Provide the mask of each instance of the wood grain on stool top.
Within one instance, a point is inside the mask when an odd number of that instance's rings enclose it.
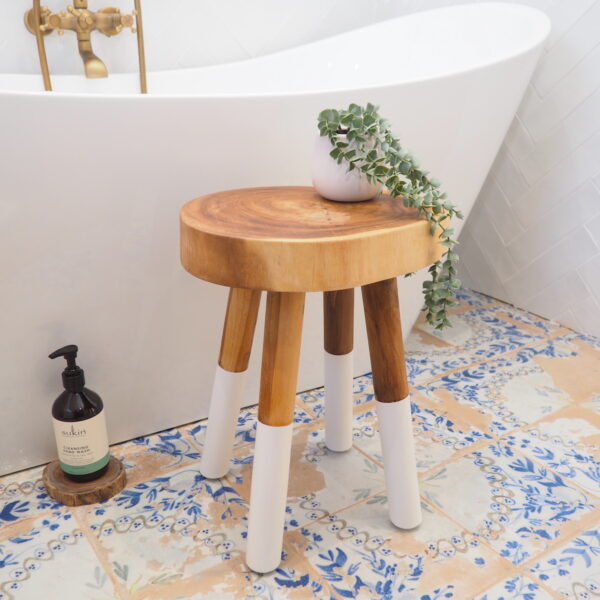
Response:
[[[305,293],[289,293],[269,292],[267,298],[259,402],[258,416],[261,423],[272,426],[284,426],[293,422],[295,398],[300,351]]]
[[[257,318],[260,302],[261,291],[257,290],[234,288],[230,289],[219,357],[219,365],[224,369],[230,372],[241,372],[246,370],[248,366]]]
[[[329,354],[338,355],[345,355],[352,351],[353,347],[354,313],[354,288],[343,290],[324,292],[323,296],[324,318],[324,348]]]
[[[401,326],[397,282],[396,278],[386,280],[368,285],[362,287],[362,292],[373,378],[373,382],[376,399],[381,402],[393,402],[402,400],[408,396],[409,390],[405,361],[403,339]]]
[[[417,270],[438,260],[445,250],[431,234],[428,222],[420,218],[414,209],[405,208],[401,198],[380,197],[372,201],[351,204],[331,202],[320,197],[312,187],[274,187],[234,190],[207,195],[187,203],[181,210],[181,262],[188,271],[199,278],[226,286],[274,291],[326,291],[352,288]]]

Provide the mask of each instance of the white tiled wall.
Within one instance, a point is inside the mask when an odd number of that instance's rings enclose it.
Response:
[[[584,332],[600,335],[600,0],[556,0],[543,7],[552,20],[554,29],[546,47],[546,51],[461,237],[462,277],[466,285],[500,298]]]
[[[582,331],[600,335],[600,0],[520,0],[544,11],[552,18],[553,30],[541,62],[461,238],[462,277],[466,285],[564,323]],[[458,3],[458,0],[230,0],[143,0],[149,69],[166,69],[197,66],[254,56],[416,10]],[[22,14],[32,0],[0,1],[0,72],[38,72],[34,38],[21,26]],[[110,40],[99,35],[94,38],[95,50],[113,72],[136,69],[135,36],[124,34]],[[61,39],[53,34],[46,45],[53,73],[82,72],[73,37],[67,33]],[[133,0],[89,0],[92,9],[109,4],[131,11]],[[45,0],[51,9],[60,10],[67,4],[67,0]]]

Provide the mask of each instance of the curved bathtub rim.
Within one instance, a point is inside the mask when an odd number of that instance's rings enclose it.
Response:
[[[325,40],[329,41],[370,29],[376,29],[381,23],[418,17],[429,13],[459,10],[467,6],[488,7],[507,7],[511,10],[534,14],[545,26],[541,28],[542,35],[532,43],[516,52],[474,66],[462,68],[432,76],[415,77],[391,81],[383,84],[292,91],[209,93],[188,92],[172,93],[152,93],[150,79],[149,84],[150,89],[148,95],[137,92],[106,93],[54,91],[50,93],[43,90],[0,90],[0,96],[42,96],[60,98],[99,98],[142,101],[149,102],[158,99],[195,98],[218,100],[246,98],[273,98],[308,97],[326,94],[347,94],[369,90],[385,90],[392,87],[438,81],[485,69],[520,58],[538,48],[547,38],[551,30],[551,21],[545,13],[538,9],[528,6],[506,2],[469,2],[450,6],[429,9],[408,14],[343,32],[304,44],[263,55],[229,62],[197,67],[191,67],[150,71],[149,76],[154,73],[191,72],[197,73],[222,69],[235,65],[243,65],[283,55],[316,45]],[[42,77],[35,74],[1,73],[0,77],[5,76]],[[112,77],[138,77],[138,72],[116,73]],[[80,78],[82,75],[69,74],[56,76],[62,78]]]

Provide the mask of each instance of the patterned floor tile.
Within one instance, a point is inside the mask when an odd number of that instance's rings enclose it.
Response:
[[[184,467],[174,472],[127,488],[110,501],[89,507],[77,508],[78,518],[93,537],[96,552],[112,577],[118,584],[121,595],[126,598],[186,598],[191,589],[201,590],[198,579],[201,573],[212,570],[223,561],[242,554],[247,505],[226,482],[205,480],[196,468]]]
[[[113,600],[118,598],[114,585],[104,571],[93,549],[70,512],[63,509],[14,523],[0,530],[0,600],[28,600],[59,597],[63,600]]]
[[[385,488],[383,469],[354,448],[346,452],[332,452],[325,447],[322,423],[318,422],[313,426],[296,429],[293,435],[291,468],[289,481],[286,525],[288,529],[301,526],[328,515],[371,495]],[[233,467],[228,477],[242,498],[249,500],[253,454],[253,447],[236,450],[233,461]]]
[[[470,353],[459,350],[453,346],[439,347],[429,341],[434,337],[418,331],[411,335],[406,345],[406,361],[408,377],[410,385],[414,385],[422,383],[451,371],[469,366],[476,362]]]
[[[388,521],[384,495],[364,502],[300,530],[309,542],[305,554],[315,569],[332,587],[337,597],[365,599],[381,598],[402,600],[450,598],[460,600],[471,598],[493,577],[500,579],[512,570],[511,564],[495,554],[477,538],[427,506],[422,525],[410,531],[397,530]]]
[[[461,288],[455,291],[455,297],[461,306],[461,307],[465,307],[469,310],[473,308],[486,306],[490,304],[495,304],[497,303],[496,299],[479,292],[474,291],[466,288]]]
[[[529,570],[533,574],[547,586],[556,591],[560,598],[572,600],[589,600],[600,597],[600,515],[598,514],[594,528],[584,531],[535,563]]]
[[[371,373],[355,378],[353,384],[353,399],[354,407],[356,408],[368,403],[374,398],[374,393]],[[325,389],[322,387],[311,391],[310,393],[301,395],[304,406],[316,419],[323,418],[325,410]]]
[[[518,566],[545,551],[559,539],[585,525],[600,501],[578,488],[571,486],[561,477],[502,443],[495,443],[459,458],[442,467],[439,471],[431,471],[422,481],[422,496],[468,530],[481,536],[502,556]],[[460,493],[455,492],[459,481]]]
[[[144,481],[154,476],[158,473],[166,473],[187,464],[194,464],[200,459],[200,454],[184,430],[176,429],[171,429],[148,436],[139,437],[126,443],[112,446],[110,452],[122,461],[126,469],[127,480],[129,485]]]
[[[441,331],[436,330],[425,324],[416,326],[418,329],[447,343],[464,352],[470,353],[476,360],[487,360],[515,350],[522,347],[532,345],[549,336],[552,332],[560,330],[560,326],[549,321],[537,318],[524,312],[505,305],[499,305],[476,309],[460,314],[454,315],[452,319],[452,327]]]
[[[323,583],[312,573],[293,538],[286,537],[284,548],[284,564],[275,572],[261,577],[249,572],[244,562],[244,554],[247,523],[247,505],[226,480],[207,481],[194,469],[184,468],[166,477],[157,478],[125,491],[117,497],[115,502],[95,507],[77,509],[81,521],[93,537],[93,543],[100,560],[114,580],[122,597],[133,600],[169,600],[211,598],[239,598],[258,597],[291,598],[322,597]]]
[[[234,447],[238,447],[250,443],[254,443],[255,439],[258,407],[254,406],[241,409],[238,418],[235,435]],[[194,442],[199,448],[203,447],[208,425],[207,419],[181,427],[181,429],[194,440]],[[296,425],[306,424],[312,422],[313,418],[305,409],[302,397],[307,394],[299,394],[295,408],[294,421]]]
[[[561,360],[551,360],[553,357],[540,357],[539,364],[553,380],[556,386],[565,391],[575,403],[593,403],[594,399],[600,396],[600,340],[586,336],[572,333],[565,336],[558,337],[555,341],[556,347],[560,349]]]
[[[483,443],[492,439],[490,435],[468,426],[463,429],[448,418],[434,411],[428,406],[426,401],[417,395],[413,395],[412,402],[413,433],[415,437],[415,447],[418,472],[424,472],[452,458],[456,453],[479,443]],[[383,463],[379,435],[377,416],[374,408],[368,408],[362,412],[357,412],[354,417],[353,437],[355,446],[379,463]]]
[[[21,520],[33,518],[50,510],[57,510],[62,506],[50,497],[47,493],[41,479],[44,466],[41,466],[0,478],[0,534],[4,527]]]
[[[552,595],[531,579],[520,575],[518,575],[507,579],[497,584],[475,600],[555,600],[555,596]]]
[[[536,426],[517,430],[511,435],[503,437],[504,442],[557,473],[566,480],[572,481],[584,489],[600,497],[600,416],[577,406],[570,406],[539,422]]]
[[[547,340],[535,346],[523,348],[511,354],[462,370],[451,373],[426,384],[415,386],[418,392],[439,405],[441,410],[447,410],[449,414],[459,420],[472,423],[481,430],[497,435],[502,435],[517,428],[534,422],[570,404],[570,396],[566,391],[556,386],[555,381],[541,364],[571,356],[573,351],[555,340]]]

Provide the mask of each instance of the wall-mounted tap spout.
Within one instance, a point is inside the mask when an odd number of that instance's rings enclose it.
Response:
[[[87,78],[103,78],[108,76],[108,72],[105,63],[95,55],[92,49],[89,32],[77,32],[78,47],[80,55],[83,59],[85,74]]]

